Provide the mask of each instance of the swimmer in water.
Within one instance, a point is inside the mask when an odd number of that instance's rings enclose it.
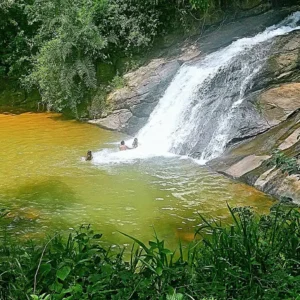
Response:
[[[129,147],[125,145],[125,141],[123,140],[122,140],[120,145],[119,148],[120,151],[123,151],[131,149],[130,147],[129,149]]]
[[[87,153],[85,160],[87,161],[91,161],[93,159],[92,152],[93,151],[88,150]]]
[[[137,148],[138,146],[138,139],[136,138],[135,137],[132,145],[133,148]]]

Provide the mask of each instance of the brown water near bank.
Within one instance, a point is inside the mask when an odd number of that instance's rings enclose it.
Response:
[[[226,220],[228,217],[227,202],[233,206],[252,206],[260,212],[266,212],[273,203],[271,198],[250,187],[233,181],[196,164],[191,160],[185,159],[157,157],[138,161],[124,165],[95,165],[82,159],[87,150],[96,151],[105,148],[113,148],[117,146],[113,143],[123,138],[120,134],[103,130],[93,126],[75,121],[61,119],[60,115],[43,113],[36,114],[26,113],[20,115],[0,114],[0,150],[2,154],[0,158],[0,207],[9,208],[9,214],[2,223],[6,225],[8,232],[22,238],[40,238],[56,230],[67,231],[82,224],[92,224],[94,229],[103,233],[106,241],[116,244],[126,244],[131,242],[118,232],[121,231],[146,241],[152,239],[155,229],[159,237],[165,239],[171,248],[176,246],[178,238],[188,241],[192,239],[194,230],[201,223],[198,213]]]

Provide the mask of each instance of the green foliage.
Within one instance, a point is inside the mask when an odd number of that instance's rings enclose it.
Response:
[[[277,149],[275,150],[274,150],[271,158],[268,162],[267,166],[275,166],[281,170],[283,172],[285,172],[289,174],[289,175],[296,174],[300,174],[300,167],[297,162],[297,160],[296,158],[287,156],[285,153]]]
[[[36,295],[31,295],[31,299],[34,300],[50,300],[50,295],[43,294],[38,296]]]
[[[126,83],[124,77],[120,76],[117,74],[113,79],[111,83],[111,87],[114,89],[119,89],[125,86]]]
[[[100,34],[97,27],[93,21],[93,10],[91,10],[92,3],[89,2],[75,1],[70,2],[66,1],[35,1],[35,6],[28,9],[31,22],[36,23],[44,23],[34,40],[41,41],[41,47],[39,52],[34,58],[33,70],[26,82],[37,85],[41,94],[43,101],[48,104],[49,108],[53,107],[59,111],[66,107],[71,107],[76,113],[76,107],[84,98],[88,96],[89,91],[95,89],[97,84],[95,67],[94,63],[95,59],[103,55],[101,51],[106,45],[106,41]],[[33,9],[37,6],[40,9]]]
[[[2,208],[0,208],[0,219],[4,217],[8,214],[8,211],[6,209]]]
[[[31,52],[36,47],[30,42],[35,33],[36,27],[28,23],[28,19],[24,9],[27,4],[31,2],[30,0],[1,0],[0,3],[0,76],[6,76],[8,75],[12,77],[18,78],[29,71],[30,67],[30,60]]]
[[[124,249],[113,250],[104,248],[100,242],[101,234],[95,234],[90,227],[82,227],[77,231],[70,234],[66,241],[61,235],[54,235],[44,246],[31,242],[23,245],[1,241],[0,248],[0,299],[10,299],[166,299],[170,300],[193,299],[297,299],[300,292],[300,213],[296,210],[286,211],[277,206],[268,215],[256,216],[249,207],[232,209],[229,207],[233,222],[230,226],[223,226],[220,222],[207,220],[201,215],[202,223],[195,235],[200,237],[185,250],[180,244],[178,254],[166,248],[164,242],[155,235],[154,240],[147,245],[133,237],[125,235],[135,242],[129,253],[129,259],[125,259]]]
[[[100,117],[101,116],[100,114],[106,110],[106,99],[108,92],[108,88],[107,90],[106,86],[100,86],[92,97],[91,102],[88,108],[89,115],[90,117],[95,119]]]
[[[222,10],[239,6],[240,1],[236,0],[221,1],[217,0],[83,0],[2,0],[0,4],[0,76],[10,76],[20,80],[27,89],[34,87],[38,89],[44,103],[48,105],[48,109],[60,111],[65,109],[72,110],[77,115],[78,106],[82,107],[83,101],[87,105],[95,93],[95,89],[104,82],[97,81],[95,68],[98,62],[115,66],[120,58],[129,58],[149,50],[156,39],[165,37],[169,33],[183,33],[197,23],[199,25],[204,15],[211,15]],[[123,70],[115,68],[115,72],[122,74]]]
[[[239,299],[245,297],[249,299],[293,299],[299,292],[299,287],[296,286],[300,279],[299,266],[300,259],[299,244],[300,239],[299,224],[299,211],[292,211],[285,212],[278,207],[272,210],[270,215],[257,218],[248,207],[233,209],[229,208],[235,223],[228,227],[223,227],[216,221],[213,225],[203,218],[203,224],[197,232],[203,236],[205,245],[197,256],[198,267],[206,271],[197,274],[197,288],[205,293],[206,297],[213,296],[223,299]],[[209,230],[212,239],[206,239],[203,235],[203,230]]]

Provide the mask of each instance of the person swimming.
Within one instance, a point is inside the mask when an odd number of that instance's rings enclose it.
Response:
[[[135,137],[132,145],[133,148],[137,148],[138,146],[138,139],[136,138]]]
[[[88,150],[87,153],[85,160],[87,161],[91,161],[93,159],[92,152],[93,151]]]
[[[131,149],[130,147],[129,149],[129,147],[125,145],[125,141],[123,140],[122,140],[120,145],[119,148],[120,151],[123,151]]]

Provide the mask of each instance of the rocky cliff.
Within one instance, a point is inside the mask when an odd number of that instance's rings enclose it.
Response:
[[[300,131],[300,30],[284,36],[277,38],[271,49],[271,55],[263,70],[253,86],[253,90],[249,95],[240,113],[245,114],[245,123],[240,125],[240,130],[236,138],[229,143],[226,151],[223,156],[209,162],[210,166],[215,170],[236,179],[241,180],[257,188],[278,198],[282,197],[291,199],[300,204],[300,182],[297,174],[291,175],[268,163],[275,149],[280,149],[288,157],[298,158],[300,151],[300,140],[298,139]]]

